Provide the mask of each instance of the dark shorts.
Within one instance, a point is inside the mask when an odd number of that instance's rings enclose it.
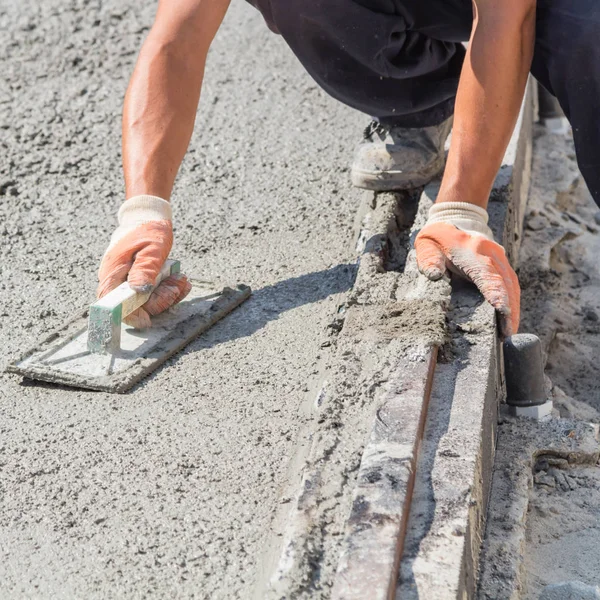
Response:
[[[280,33],[309,73],[329,94],[353,108],[384,120],[392,120],[401,126],[416,127],[438,124],[452,113],[465,50],[461,42],[468,40],[472,26],[472,0],[250,0],[263,14],[271,30]],[[536,37],[532,74],[557,97],[573,128],[579,166],[596,201],[600,202],[600,41],[600,0],[537,0]]]

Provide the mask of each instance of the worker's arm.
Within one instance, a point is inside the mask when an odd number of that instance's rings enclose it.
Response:
[[[475,0],[473,30],[461,76],[457,95],[450,152],[438,200],[442,202],[448,201],[469,202],[485,208],[494,181],[517,119],[531,65],[535,35],[535,0]]]
[[[119,226],[103,259],[100,269],[98,295],[102,296],[126,280],[136,289],[143,290],[153,283],[171,249],[173,236],[169,201],[174,181],[192,135],[200,94],[208,49],[224,17],[230,0],[160,0],[155,22],[142,48],[125,98],[122,132],[126,201],[119,212]],[[185,276],[173,276],[161,283],[146,305],[127,318],[130,324],[140,327],[150,326],[150,315],[157,314],[180,300],[189,292],[190,286]]]
[[[419,266],[424,274],[433,279],[441,278],[448,268],[460,272],[476,283],[482,293],[500,313],[502,331],[506,336],[517,332],[519,321],[519,288],[517,278],[509,264],[502,248],[491,239],[486,213],[477,208],[486,209],[491,189],[518,116],[532,59],[535,31],[536,0],[474,0],[474,26],[458,89],[452,138],[447,164],[437,202],[429,221],[417,238],[416,247]]]
[[[156,20],[140,53],[125,99],[123,119],[123,159],[127,199],[144,193],[169,199],[175,178],[192,135],[209,47],[224,17],[230,0],[160,0]]]

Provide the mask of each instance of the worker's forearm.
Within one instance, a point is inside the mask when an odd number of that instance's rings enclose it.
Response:
[[[185,40],[170,39],[159,32],[150,34],[142,49],[126,95],[123,116],[123,161],[126,189],[126,197],[147,194],[169,199],[174,181],[192,135],[203,76],[206,52],[197,48],[190,52]]]
[[[462,73],[457,96],[451,145],[444,177],[438,198],[439,202],[450,201],[469,202],[485,208],[495,178],[518,116],[531,63],[535,33],[535,5],[527,0],[517,0],[523,4],[529,4],[529,8],[511,12],[509,4],[514,4],[514,0],[478,0],[474,27]]]

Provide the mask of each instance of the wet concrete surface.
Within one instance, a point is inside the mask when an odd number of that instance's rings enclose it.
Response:
[[[120,396],[24,382],[17,376],[0,374],[0,596],[13,598],[82,597],[248,598],[260,587],[262,555],[274,534],[273,518],[284,489],[297,483],[291,462],[310,427],[313,392],[331,322],[355,276],[352,223],[361,195],[350,187],[347,167],[366,118],[326,97],[308,77],[279,38],[268,31],[257,12],[240,0],[234,2],[211,50],[195,134],[174,191],[175,255],[189,275],[226,284],[242,282],[253,287],[254,297],[128,394]],[[120,161],[120,119],[122,98],[140,45],[151,24],[156,3],[141,4],[128,0],[0,1],[0,332],[0,369],[93,299],[97,266],[115,224],[123,189]]]

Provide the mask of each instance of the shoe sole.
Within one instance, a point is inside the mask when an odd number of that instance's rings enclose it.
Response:
[[[360,169],[352,168],[351,173],[351,181],[354,187],[376,191],[395,191],[412,189],[423,187],[443,171],[445,164],[445,158],[441,159],[433,163],[425,173],[414,174],[408,175],[401,171],[368,171]]]

